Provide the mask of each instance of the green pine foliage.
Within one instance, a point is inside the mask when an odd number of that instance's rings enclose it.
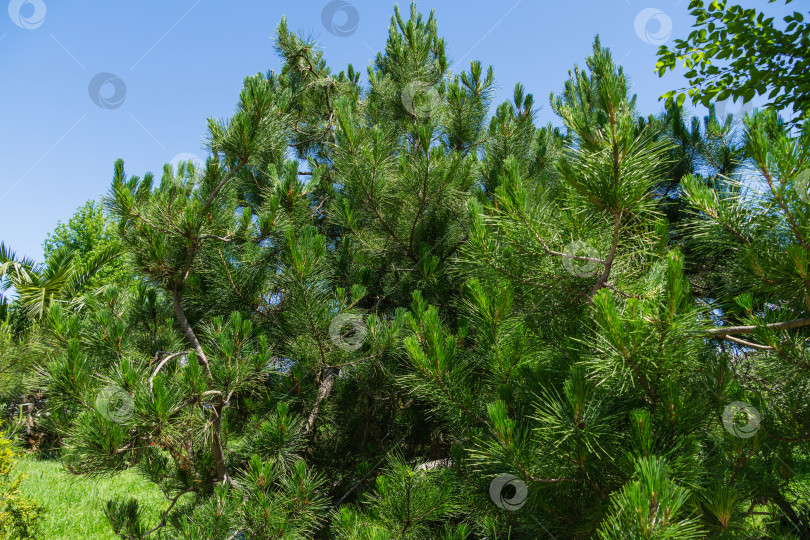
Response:
[[[105,204],[120,248],[133,263],[127,280],[107,273],[102,287],[88,289],[59,249],[42,269],[0,247],[3,281],[46,290],[39,304],[22,295],[15,303],[29,310],[30,337],[42,351],[33,387],[47,397],[47,412],[37,422],[58,440],[61,461],[73,473],[99,479],[131,470],[155,485],[167,499],[157,521],[138,498],[114,498],[104,508],[113,532],[122,538],[442,538],[802,538],[810,534],[808,491],[810,420],[807,338],[810,325],[810,131],[795,132],[773,112],[755,112],[741,129],[715,112],[689,120],[678,102],[656,116],[641,116],[625,73],[597,37],[592,53],[549,100],[562,126],[535,126],[536,100],[520,83],[507,103],[492,104],[496,71],[473,60],[468,69],[452,73],[437,21],[412,5],[406,14],[395,8],[385,46],[362,77],[351,65],[335,74],[317,44],[279,24],[274,42],[284,67],[246,78],[232,117],[208,122],[208,158],[202,169],[188,163],[133,177],[118,160]]]

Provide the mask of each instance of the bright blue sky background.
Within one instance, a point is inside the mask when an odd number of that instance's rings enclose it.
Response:
[[[66,221],[80,205],[107,192],[115,158],[123,157],[129,175],[162,170],[162,164],[185,152],[203,157],[202,142],[207,116],[228,117],[232,112],[244,76],[281,67],[270,41],[280,17],[286,14],[291,28],[316,34],[335,73],[351,63],[365,75],[365,66],[384,45],[394,3],[381,0],[350,0],[360,20],[355,32],[344,38],[331,34],[321,22],[326,0],[306,0],[285,3],[256,0],[172,0],[102,1],[10,0],[8,12],[0,9],[0,116],[5,127],[0,132],[0,238],[19,253],[42,259],[41,243],[59,220]],[[495,104],[509,98],[518,80],[535,95],[540,123],[560,123],[547,104],[550,91],[559,92],[575,62],[583,66],[597,32],[630,76],[643,114],[661,111],[659,95],[683,84],[679,75],[670,74],[661,79],[654,73],[657,45],[648,42],[686,37],[692,23],[687,0],[574,0],[563,2],[532,0],[435,0],[418,3],[423,13],[435,8],[440,32],[447,39],[450,61],[460,61],[458,70],[467,68],[471,58],[493,65],[499,89]],[[113,73],[127,85],[123,103],[115,109],[104,109],[89,99],[88,84],[100,72]],[[784,6],[748,1],[776,15],[785,11]],[[348,10],[336,14],[337,27],[345,24]],[[114,87],[106,84],[101,94],[111,96]],[[644,14],[656,15],[644,26]],[[399,2],[406,13],[408,1]]]

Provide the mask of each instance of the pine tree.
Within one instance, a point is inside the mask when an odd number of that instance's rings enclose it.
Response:
[[[759,113],[748,120],[741,140],[728,119],[685,122],[679,105],[656,117],[641,117],[626,76],[597,38],[584,68],[575,67],[551,105],[564,127],[535,126],[536,100],[519,84],[510,100],[490,110],[496,74],[478,63],[452,74],[436,19],[412,7],[407,17],[395,8],[384,49],[368,69],[366,86],[352,66],[334,75],[317,44],[279,24],[275,44],[283,69],[246,78],[234,115],[226,121],[209,120],[205,167],[165,165],[161,178],[128,176],[119,160],[106,202],[138,282],[113,284],[72,304],[55,303],[42,317],[49,352],[39,382],[49,397],[48,429],[62,437],[64,464],[77,475],[111,475],[132,467],[161,488],[168,500],[159,523],[146,523],[137,499],[109,501],[105,509],[114,532],[122,537],[243,538],[662,538],[803,536],[808,507],[793,493],[803,487],[810,416],[806,404],[808,280],[807,133],[795,137],[775,115]]]

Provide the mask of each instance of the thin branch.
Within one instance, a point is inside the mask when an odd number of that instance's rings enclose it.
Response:
[[[234,240],[234,238],[233,237],[229,235],[224,237],[220,237],[215,235],[207,234],[209,235],[202,235],[197,238],[200,240],[211,239],[215,239],[219,240],[223,242],[230,242]]]
[[[551,249],[543,240],[530,224],[521,210],[518,214],[521,221],[532,234],[547,254],[560,257],[579,261],[594,262],[601,264],[606,265],[607,261],[597,258],[584,256],[580,256],[563,252],[559,252]]]
[[[163,512],[161,520],[159,524],[145,533],[144,536],[150,535],[150,534],[159,530],[166,526],[166,519],[168,515],[173,508],[181,497],[187,493],[191,492],[196,490],[198,486],[192,486],[180,492],[177,496],[173,498],[171,503],[165,512]]]
[[[758,344],[741,339],[726,335],[722,336],[719,336],[719,338],[750,348],[761,350],[774,350],[774,348],[770,346]]]
[[[760,169],[764,176],[775,199],[784,212],[796,237],[800,243],[803,249],[807,250],[808,246],[792,213],[783,198],[775,188],[773,175],[767,165],[763,164]]]
[[[794,320],[761,325],[720,327],[706,330],[705,333],[712,336],[723,336],[752,333],[761,328],[777,330],[785,330],[802,327],[810,325],[810,317]]]
[[[228,181],[232,179],[241,168],[246,164],[247,160],[244,158],[240,158],[236,165],[229,173],[216,187],[212,192],[209,197],[206,201],[203,207],[203,212],[207,210],[215,198]]]
[[[148,384],[150,391],[153,386],[153,379],[166,363],[173,358],[183,355],[188,353],[188,351],[184,351],[171,354],[162,359],[148,380]]]

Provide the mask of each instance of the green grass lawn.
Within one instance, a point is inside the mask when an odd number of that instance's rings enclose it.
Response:
[[[151,527],[159,521],[159,512],[169,504],[159,489],[130,470],[111,478],[92,479],[70,475],[57,460],[39,460],[31,456],[25,456],[18,462],[17,471],[27,475],[20,488],[24,495],[35,499],[46,507],[47,511],[41,530],[43,539],[116,539],[103,512],[107,500],[117,497],[133,497],[138,499],[144,511],[144,523]]]

